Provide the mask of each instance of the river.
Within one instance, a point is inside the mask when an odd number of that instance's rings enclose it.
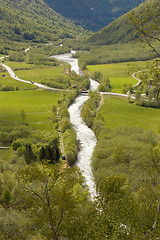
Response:
[[[80,116],[80,113],[83,105],[89,97],[84,95],[79,95],[75,100],[73,104],[69,107],[70,119],[72,125],[76,132],[77,136],[77,140],[79,141],[80,145],[80,149],[78,154],[78,158],[76,164],[81,170],[84,177],[85,177],[87,186],[88,186],[92,199],[97,195],[94,180],[92,173],[91,166],[91,159],[95,145],[96,145],[97,141],[96,137],[93,131],[89,128],[85,124]],[[71,70],[73,70],[78,74],[82,74],[81,70],[78,65],[78,59],[72,57],[73,52],[75,51],[71,51],[71,53],[68,53],[54,56],[57,60],[66,62],[70,64],[71,66]],[[91,79],[90,78],[90,89],[95,91],[98,86],[98,84],[95,80]]]

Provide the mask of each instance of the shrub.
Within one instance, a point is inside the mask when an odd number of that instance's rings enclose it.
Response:
[[[68,150],[65,152],[66,156],[67,162],[69,166],[73,166],[73,165],[76,161],[77,159],[73,151],[72,150]]]
[[[18,140],[14,141],[12,143],[13,150],[15,150],[16,152],[17,148],[22,147],[22,143]]]

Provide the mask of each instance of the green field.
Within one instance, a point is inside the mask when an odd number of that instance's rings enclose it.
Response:
[[[11,67],[15,73],[18,77],[24,80],[33,81],[39,83],[43,83],[48,81],[59,77],[62,76],[68,79],[69,78],[63,71],[64,67],[62,66],[42,66],[30,64],[26,64],[25,62],[21,63],[6,61],[5,64]]]
[[[20,112],[23,110],[25,114],[25,123],[30,125],[37,129],[47,130],[51,130],[52,128],[52,122],[49,120],[50,118],[52,107],[55,103],[56,104],[60,96],[60,93],[55,92],[51,91],[33,90],[29,90],[31,91],[24,91],[4,92],[0,92],[0,127],[7,126],[15,126],[15,125],[20,123],[21,121],[21,116]]]
[[[6,150],[0,149],[0,165],[1,167],[3,162],[4,164],[6,162],[7,164],[8,160],[12,161],[11,160],[13,157],[14,153],[12,148],[8,149],[10,150]]]
[[[145,130],[152,130],[157,133],[159,133],[160,129],[160,109],[150,108],[141,107],[134,104],[129,103],[125,100],[115,97],[105,97],[104,99],[104,103],[101,108],[100,111],[103,115],[105,119],[105,123],[106,127],[113,128],[117,128],[122,126],[133,127],[140,127],[144,129]]]
[[[6,75],[9,75],[5,73],[6,76],[4,77],[0,76],[0,83],[1,87],[11,86],[15,88],[17,87],[20,89],[18,90],[27,89],[33,89],[37,87],[32,84],[29,84],[18,81],[14,79],[9,76]]]
[[[137,82],[136,80],[132,78],[132,73],[133,73],[142,69],[144,69],[147,63],[148,62],[130,62],[128,63],[119,63],[111,64],[93,65],[87,66],[88,71],[92,73],[97,72],[101,72],[103,76],[103,77],[107,77],[110,79],[112,87],[113,87],[112,92],[122,93],[122,87],[124,83],[135,85]]]
[[[14,72],[16,69],[30,69],[35,68],[35,65],[31,64],[28,64],[24,62],[9,61],[7,61],[7,58],[4,63],[5,64],[11,67]],[[1,61],[2,63],[2,60]]]

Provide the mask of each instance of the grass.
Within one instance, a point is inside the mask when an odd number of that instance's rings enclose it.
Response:
[[[112,92],[122,93],[122,87],[124,83],[135,85],[137,82],[136,80],[132,78],[132,73],[133,73],[142,69],[144,69],[147,63],[148,62],[139,61],[141,62],[131,62],[107,64],[97,65],[93,65],[87,66],[88,71],[92,73],[97,72],[101,72],[103,76],[103,77],[107,77],[110,79],[112,87],[113,87]]]
[[[27,89],[34,89],[35,87],[34,85],[25,83],[15,80],[12,78],[8,76],[2,77],[1,75],[0,77],[0,81],[1,87],[10,86],[14,87],[14,88],[18,87],[20,89],[18,90]],[[5,74],[6,76],[6,73]]]
[[[2,162],[3,162],[3,163],[8,161],[9,158],[11,160],[13,157],[14,153],[12,148],[8,149],[10,150],[6,150],[0,149],[0,166]]]
[[[159,133],[160,129],[160,110],[158,109],[141,107],[134,104],[129,103],[125,100],[115,97],[110,97],[110,96],[104,98],[104,103],[101,108],[100,111],[103,115],[105,119],[105,123],[106,127],[113,128],[117,128],[122,126],[135,127],[140,127],[145,130],[151,130],[155,132],[155,133]]]
[[[52,123],[49,119],[51,114],[52,106],[57,103],[58,100],[60,96],[60,93],[56,92],[37,90],[32,90],[28,91],[24,91],[4,92],[0,92],[0,102],[2,103],[0,106],[0,127],[5,126],[15,125],[20,123],[21,121],[21,116],[20,112],[23,110],[25,114],[25,123],[30,125],[37,129],[47,130],[47,131],[52,129]]]
[[[11,67],[14,71],[17,77],[18,76],[20,78],[24,80],[37,82],[40,83],[57,78],[57,77],[62,76],[68,79],[69,77],[65,74],[63,72],[64,67],[62,66],[42,66],[30,64],[13,62],[9,61],[6,61],[5,64]]]
[[[31,64],[28,64],[24,62],[20,62],[10,61],[5,60],[4,64],[5,64],[11,67],[13,71],[17,69],[30,69],[35,68],[35,65]]]

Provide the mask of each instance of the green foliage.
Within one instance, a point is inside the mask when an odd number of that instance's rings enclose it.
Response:
[[[146,62],[131,62],[127,63],[128,62],[124,63],[110,64],[94,65],[88,66],[88,71],[94,74],[95,70],[97,72],[101,72],[103,79],[107,81],[108,77],[109,78],[111,87],[112,87],[112,91],[115,92],[122,93],[122,88],[124,83],[128,84],[127,85],[131,84],[131,86],[135,85],[137,82],[137,80],[133,79],[132,74],[143,68],[145,67]]]
[[[124,0],[120,2],[105,0],[107,1],[101,0],[98,1],[96,0],[91,3],[89,0],[85,0],[75,1],[71,0],[69,6],[67,0],[62,1],[62,0],[57,1],[55,0],[45,0],[46,3],[53,9],[61,14],[66,17],[74,20],[84,27],[91,30],[96,31],[106,26],[107,25],[116,18],[125,13],[142,2],[141,0],[137,0],[133,2],[134,1],[128,0],[129,1]]]
[[[132,61],[145,61],[150,59],[154,59],[157,55],[153,52],[151,48],[147,47],[145,48],[145,52],[143,46],[136,45],[135,42],[127,42],[129,43],[124,43],[118,44],[120,43],[115,44],[103,45],[91,45],[90,47],[88,43],[88,45],[89,51],[81,51],[81,52],[78,59],[80,64],[84,62],[88,65],[93,65],[111,63],[129,62]],[[159,44],[156,44],[157,49],[160,49]]]
[[[56,41],[60,39],[71,38],[75,38],[79,34],[85,34],[85,31],[79,26],[75,27],[75,23],[69,22],[50,8],[41,0],[37,1],[32,0],[28,2],[29,1],[19,1],[17,0],[13,2],[9,0],[5,1],[5,2],[1,0],[0,14],[1,16],[0,20],[2,28],[1,29],[1,37],[14,41],[23,42],[40,42],[45,43],[49,41]]]
[[[89,94],[90,98],[87,100],[83,106],[81,113],[82,118],[84,122],[85,122],[87,126],[91,128],[93,124],[94,118],[96,116],[96,112],[99,105],[100,99],[101,99],[99,94],[96,92],[90,92]]]
[[[122,92],[124,94],[129,94],[127,93],[132,94],[133,92],[133,88],[131,84],[124,83],[123,85]]]
[[[22,146],[22,143],[18,140],[14,141],[12,143],[13,150],[15,150],[16,152],[17,148],[18,148]]]
[[[149,107],[147,108],[133,104],[133,102],[129,104],[126,100],[126,99],[114,97],[109,97],[109,96],[104,98],[104,103],[101,107],[100,112],[103,116],[105,120],[105,126],[111,128],[112,129],[118,128],[122,126],[135,127],[133,126],[144,128],[142,129],[147,130],[149,129],[157,133],[158,133],[159,129],[159,110],[157,109],[151,108]],[[147,100],[146,103],[147,105]]]
[[[137,9],[133,9],[130,13],[129,15],[131,24],[134,29],[140,43],[143,43],[143,45],[148,45],[153,51],[156,55],[156,56],[160,57],[159,49],[158,49],[156,45],[160,43],[159,35],[160,25],[159,27],[160,9],[160,5],[158,0],[150,0],[152,1],[147,1],[140,5]]]
[[[105,121],[104,118],[100,112],[98,111],[95,118],[94,119],[92,127],[92,129],[95,133],[96,137],[98,138],[98,137],[100,133],[103,129],[105,125]]]
[[[2,201],[3,203],[6,207],[9,206],[10,202],[11,202],[12,198],[11,192],[7,189],[5,189],[2,193]]]
[[[94,172],[97,180],[98,180],[101,174],[125,174],[129,180],[131,185],[134,190],[140,188],[142,183],[145,178],[145,183],[150,182],[149,177],[144,167],[147,166],[147,163],[151,162],[149,154],[148,154],[151,150],[153,146],[153,141],[155,145],[159,141],[159,137],[150,132],[146,133],[140,129],[132,128],[127,128],[119,128],[115,130],[103,129],[99,136],[98,140],[99,140],[94,152],[93,159],[92,163],[94,168]]]
[[[64,94],[59,102],[60,104],[58,112],[59,120],[59,124],[60,130],[62,134],[62,138],[63,142],[65,155],[68,165],[71,166],[76,162],[78,153],[78,145],[77,140],[76,133],[71,124],[68,110],[68,106],[72,103],[78,94],[77,90],[72,91],[72,94],[68,93],[66,93]]]
[[[84,220],[87,225],[87,230],[85,226],[85,231],[89,230],[91,225],[94,224],[91,220],[87,223],[87,215],[89,218],[90,209],[94,209],[93,204],[89,201],[87,192],[83,184],[83,181],[81,175],[76,168],[64,168],[62,172],[61,169],[64,166],[58,165],[53,166],[51,165],[37,164],[33,164],[26,167],[19,172],[19,179],[21,183],[20,187],[20,191],[22,195],[19,195],[24,204],[24,207],[28,207],[28,217],[30,218],[32,227],[31,234],[36,234],[33,232],[40,233],[43,237],[47,237],[50,239],[60,239],[64,237],[66,238],[73,239],[77,236],[80,239],[84,239],[84,233],[82,234],[80,230],[82,221],[83,222]],[[31,202],[33,206],[29,206],[29,202]],[[43,220],[45,224],[41,224]],[[83,209],[83,211],[79,210]]]
[[[101,74],[103,73],[97,71],[93,73],[93,79],[99,82],[99,84],[102,80],[103,75]]]
[[[112,88],[109,78],[105,79],[104,77],[103,79],[99,86],[98,87],[98,91],[103,92],[111,92]]]
[[[25,58],[25,54],[24,49],[23,51],[15,52],[11,52],[7,60],[11,61],[22,62],[23,62]]]
[[[15,91],[19,90],[19,87],[15,87],[17,88],[10,86],[4,86],[3,88],[3,85],[0,89],[2,91]]]

